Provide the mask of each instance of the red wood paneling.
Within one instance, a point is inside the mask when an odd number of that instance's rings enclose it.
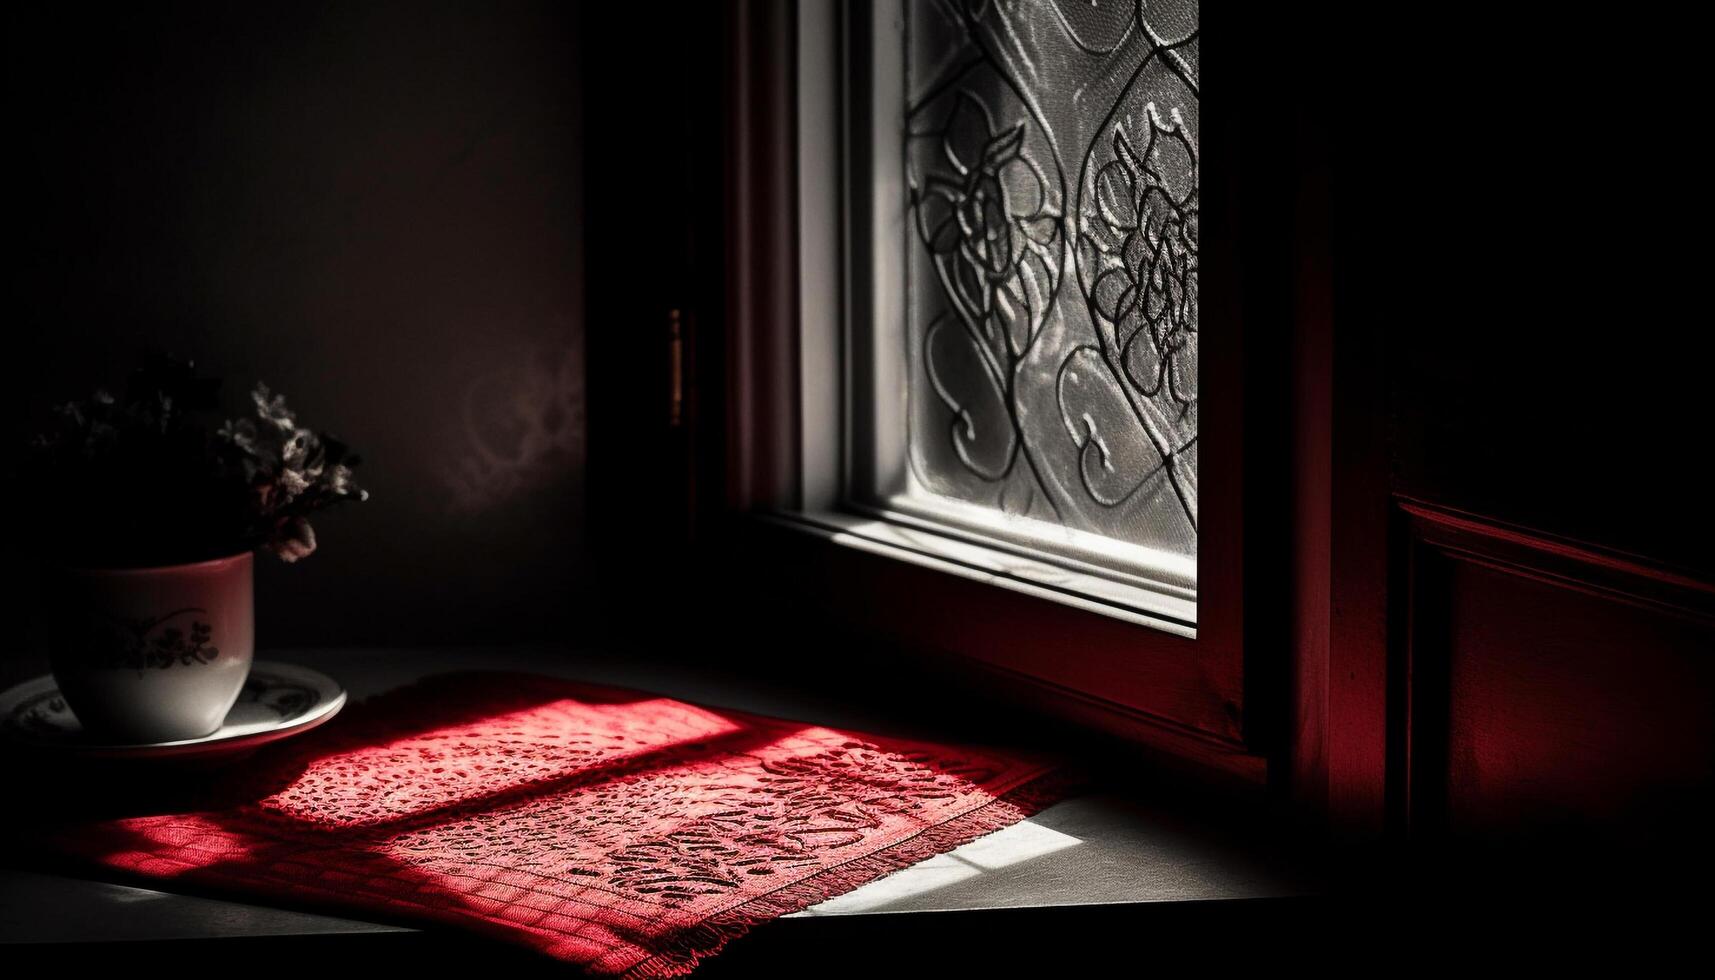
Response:
[[[1705,785],[1715,773],[1715,717],[1707,708],[1715,699],[1715,635],[1708,623],[1456,559],[1449,570],[1446,596],[1447,674],[1445,813],[1450,830],[1465,832],[1500,832],[1571,820],[1608,824],[1630,819]]]
[[[1639,558],[1407,501],[1410,573],[1402,583],[1409,626],[1407,688],[1393,709],[1407,727],[1405,816],[1415,835],[1504,836],[1559,827],[1614,829],[1682,819],[1675,811],[1706,794],[1715,766],[1715,585]]]

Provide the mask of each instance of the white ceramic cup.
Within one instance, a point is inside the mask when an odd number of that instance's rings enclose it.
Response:
[[[254,656],[253,554],[249,553],[184,565],[115,569],[61,569],[52,576],[50,588],[50,651],[54,676],[69,707],[93,737],[124,743],[154,743],[203,737],[217,731],[245,683]]]

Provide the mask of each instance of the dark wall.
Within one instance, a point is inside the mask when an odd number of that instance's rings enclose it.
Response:
[[[1700,230],[1708,214],[1690,55],[1632,48],[1622,27],[1528,14],[1487,16],[1479,32],[1428,31],[1416,17],[1376,12],[1342,64],[1347,80],[1333,109],[1337,336],[1373,339],[1382,392],[1381,451],[1393,512],[1388,583],[1390,768],[1397,814],[1418,827],[1526,839],[1548,828],[1690,826],[1710,812],[1715,675],[1715,531],[1707,473],[1711,404]]]
[[[1383,336],[1388,355],[1390,453],[1396,490],[1715,574],[1715,520],[1710,519],[1703,453],[1712,419],[1708,331],[1699,323],[1705,292],[1701,236],[1710,198],[1693,121],[1691,59],[1621,51],[1592,56],[1609,39],[1603,29],[1561,18],[1499,12],[1482,30],[1455,40],[1404,15],[1377,10],[1342,63],[1342,94],[1331,126],[1340,142],[1335,191],[1342,214],[1347,310]]]
[[[322,550],[297,566],[258,563],[260,644],[449,643],[555,636],[576,616],[582,561],[583,384],[581,91],[576,7],[561,3],[415,3],[151,4],[94,13],[64,6],[8,17],[13,283],[5,375],[15,398],[37,404],[114,380],[149,346],[189,355],[240,393],[258,379],[285,393],[306,423],[335,431],[367,457],[360,475],[374,499],[316,521]]]

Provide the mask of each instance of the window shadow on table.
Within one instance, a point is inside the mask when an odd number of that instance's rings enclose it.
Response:
[[[675,934],[668,917],[643,910],[649,902],[667,909],[781,871],[783,879],[819,869],[818,854],[860,842],[881,820],[851,800],[888,801],[897,824],[933,824],[906,806],[919,785],[961,783],[965,770],[940,768],[935,754],[904,740],[869,743],[810,725],[691,706],[653,695],[516,674],[481,672],[437,676],[357,706],[346,719],[224,771],[142,770],[106,778],[87,773],[37,812],[40,856],[61,855],[102,872],[217,894],[412,923],[440,922],[514,941],[551,932],[538,946],[576,954],[629,942],[648,948]],[[797,771],[805,756],[788,753],[765,771],[767,778],[803,784],[787,798],[765,793],[758,801],[788,800],[783,810],[744,812],[743,786],[721,785],[721,778],[690,783],[693,807],[667,810],[670,825],[646,826],[590,869],[559,856],[535,860],[561,846],[552,829],[532,825],[530,807],[544,798],[610,792],[610,806],[630,806],[630,783],[679,767],[723,777],[722,761],[755,754],[811,732],[831,737],[841,751],[909,757],[919,783],[896,785],[843,759]],[[559,713],[573,708],[582,728],[554,728]],[[600,896],[591,904],[566,903],[566,890]],[[848,792],[818,792],[817,780],[847,786]],[[706,801],[693,796],[704,784],[714,792]],[[642,716],[650,723],[627,729],[627,720]],[[652,732],[653,742],[623,734]]]

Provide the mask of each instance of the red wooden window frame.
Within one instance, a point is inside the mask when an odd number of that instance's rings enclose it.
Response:
[[[1191,639],[848,546],[756,517],[790,515],[799,508],[802,435],[799,332],[801,235],[826,230],[800,228],[797,132],[801,16],[816,16],[811,6],[740,4],[731,13],[728,143],[726,359],[726,508],[753,518],[739,521],[728,547],[742,551],[761,592],[821,608],[829,617],[910,649],[945,655],[1023,688],[1065,713],[1181,759],[1256,784],[1290,776],[1286,758],[1295,601],[1289,577],[1295,522],[1293,446],[1301,420],[1292,372],[1294,319],[1303,312],[1303,268],[1295,269],[1295,246],[1307,232],[1294,220],[1301,169],[1300,115],[1257,80],[1285,60],[1252,31],[1219,37],[1213,64],[1249,58],[1245,72],[1215,77],[1205,93],[1202,175],[1205,209],[1201,335],[1203,391],[1212,393],[1203,411],[1197,635]],[[842,79],[854,79],[852,51],[868,43],[864,4],[840,5],[834,50],[817,53],[840,60]],[[842,169],[850,176],[862,151],[861,70],[848,93]],[[863,275],[863,264],[847,254],[847,278]]]

